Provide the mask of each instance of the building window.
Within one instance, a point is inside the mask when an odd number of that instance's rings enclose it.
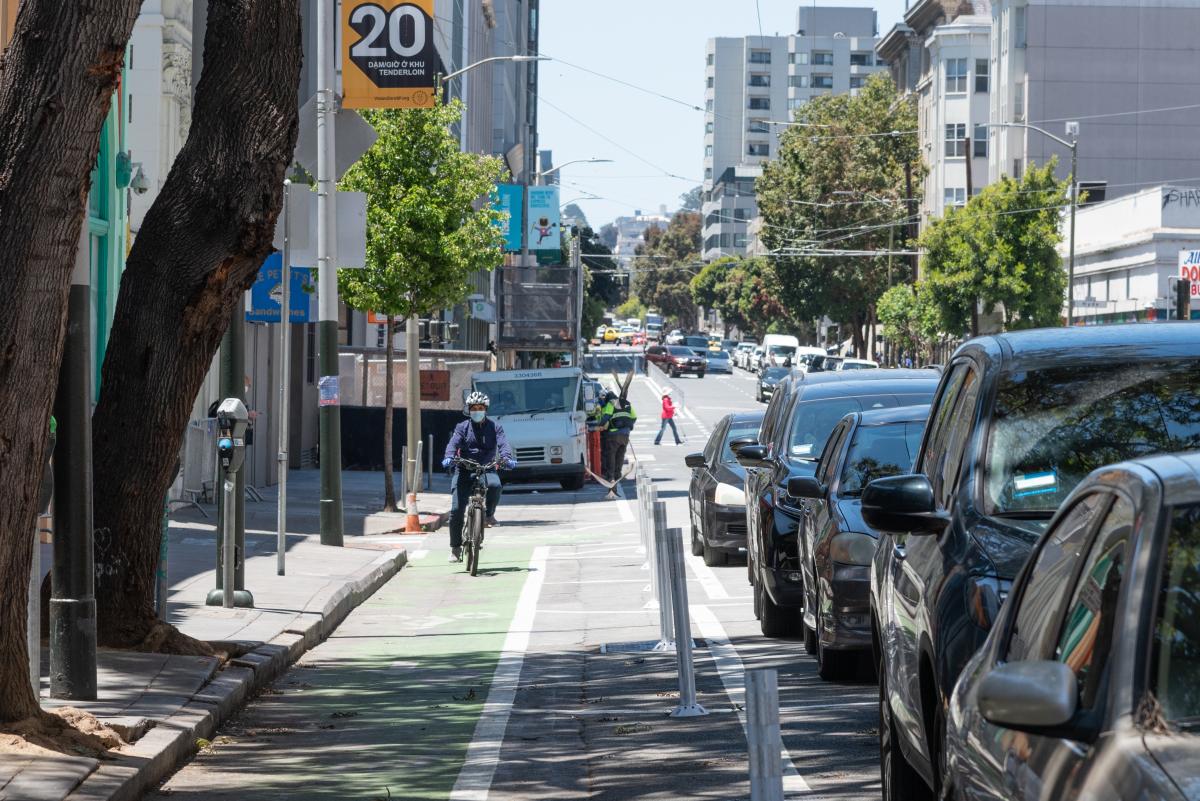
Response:
[[[986,125],[974,125],[973,157],[986,158],[988,153],[988,129]]]
[[[711,144],[705,146],[705,158],[711,158],[713,154],[713,147]]]
[[[809,76],[805,75],[794,75],[790,77],[790,85],[794,88],[808,88],[809,84]]]
[[[945,157],[964,157],[966,148],[965,138],[966,138],[966,124],[945,124]]]
[[[757,110],[770,110],[770,99],[766,97],[751,97],[749,100],[749,108]]]
[[[747,221],[749,218],[749,209],[743,208],[735,208],[733,211],[733,219],[736,221]]]
[[[946,90],[947,93],[963,93],[967,91],[967,59],[963,58],[955,58],[945,60]]]
[[[965,188],[960,187],[956,188],[947,187],[944,191],[944,207],[960,207],[965,205],[966,201],[966,193]]]
[[[756,87],[766,87],[770,86],[770,74],[751,74],[749,77],[749,85]]]
[[[799,65],[809,65],[809,54],[806,50],[805,52],[792,53],[792,63]]]
[[[1014,43],[1015,47],[1020,48],[1026,47],[1026,7],[1020,6],[1013,9],[1014,16],[1013,25]]]
[[[714,76],[709,76],[706,80],[706,88],[714,88]]]
[[[824,89],[833,89],[833,75],[812,75],[811,85],[813,88]]]
[[[714,54],[710,53],[706,57],[706,66],[710,66],[714,65]]]
[[[850,53],[850,62],[851,66],[871,66],[874,62],[874,58],[872,53]]]
[[[814,51],[812,54],[812,64],[817,65],[833,65],[833,53],[825,51]]]
[[[748,133],[755,133],[766,134],[770,133],[770,128],[767,120],[763,119],[750,119],[748,126]]]
[[[864,84],[864,77],[860,76],[851,76],[849,79],[849,85],[851,90],[860,89]]]
[[[706,112],[713,112],[714,108],[714,102],[711,98],[706,100]]]
[[[734,233],[732,239],[732,246],[736,248],[742,248],[746,247],[746,234],[742,233]]]
[[[751,50],[750,52],[749,59],[750,63],[761,64],[767,64],[771,63],[771,51],[767,50]]]
[[[1019,83],[1015,84],[1013,111],[1014,121],[1023,121],[1025,117],[1025,90],[1024,83]]]
[[[711,180],[713,176],[713,170],[710,166],[705,169],[705,174],[704,176],[706,180]]]
[[[1022,160],[1019,158],[1014,158],[1013,163],[1012,178],[1015,180],[1020,180],[1022,176]]]
[[[705,129],[705,134],[712,134],[714,131],[714,123],[711,121],[706,122]]]
[[[975,64],[975,78],[974,89],[976,93],[987,93],[989,90],[989,61],[986,59],[976,59]]]
[[[749,156],[769,157],[769,143],[756,143],[752,142],[748,143],[747,152]]]

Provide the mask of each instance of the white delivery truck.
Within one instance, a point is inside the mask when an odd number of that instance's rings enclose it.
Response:
[[[584,385],[582,369],[573,367],[483,372],[472,374],[472,388],[488,395],[490,400],[489,415],[502,426],[518,464],[516,469],[503,475],[507,482],[558,481],[564,489],[579,489],[584,485],[587,447],[587,416],[595,400],[591,384]]]

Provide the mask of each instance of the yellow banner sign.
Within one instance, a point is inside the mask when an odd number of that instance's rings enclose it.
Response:
[[[431,108],[435,105],[436,56],[433,31],[433,0],[344,0],[342,4],[342,28],[343,108]]]

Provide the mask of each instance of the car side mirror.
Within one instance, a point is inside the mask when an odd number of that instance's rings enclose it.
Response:
[[[739,450],[744,446],[758,444],[756,437],[741,437],[731,440],[728,447],[732,453],[736,456]]]
[[[937,534],[944,530],[949,522],[949,514],[938,508],[931,483],[924,474],[910,474],[877,479],[869,483],[863,493],[861,509],[864,520],[876,530],[889,533]]]
[[[735,455],[738,462],[741,466],[748,468],[760,468],[768,466],[769,451],[768,446],[759,444],[752,444],[744,446],[737,451]]]
[[[787,491],[790,497],[812,499],[824,499],[827,489],[817,478],[808,476],[794,476],[787,481]]]
[[[1077,678],[1073,670],[1065,663],[1047,660],[1012,662],[997,666],[987,674],[979,684],[977,701],[980,713],[989,722],[1003,727],[1021,730],[1060,726],[1067,724],[1075,716],[1078,694]]]
[[[684,460],[687,467],[695,469],[698,468],[703,468],[707,466],[705,458],[702,453],[693,453],[685,456]]]

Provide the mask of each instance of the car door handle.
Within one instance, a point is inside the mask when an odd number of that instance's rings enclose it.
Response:
[[[893,543],[893,554],[896,559],[901,560],[906,559],[906,550],[903,544],[897,543]]]

